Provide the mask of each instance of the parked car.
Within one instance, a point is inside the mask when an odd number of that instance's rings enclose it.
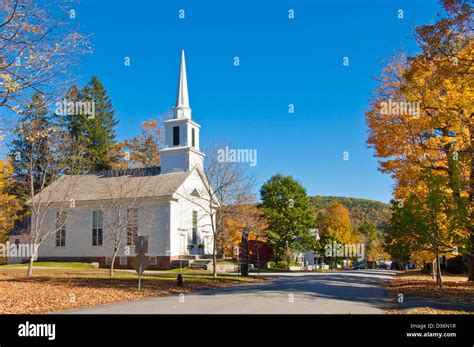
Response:
[[[378,264],[378,268],[381,269],[388,269],[388,265],[386,263],[382,262]]]
[[[390,266],[390,269],[393,270],[400,270],[402,267],[402,265],[396,262],[392,262]]]
[[[355,263],[352,267],[352,269],[358,269],[356,270],[362,269],[366,269],[366,265],[362,262],[359,262]]]
[[[377,267],[377,263],[374,261],[368,261],[366,265],[367,269],[375,269]]]

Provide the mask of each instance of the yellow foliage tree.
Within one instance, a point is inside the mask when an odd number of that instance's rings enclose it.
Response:
[[[321,239],[329,241],[334,241],[345,244],[351,243],[356,240],[356,236],[351,229],[350,217],[348,209],[339,203],[335,202],[329,206],[326,210],[321,213],[319,218],[318,229],[320,233]]]
[[[17,218],[17,214],[18,214],[21,208],[20,202],[17,197],[8,193],[8,189],[12,184],[12,166],[7,162],[0,160],[0,242],[6,242],[6,234],[12,229]],[[5,263],[5,258],[0,258],[0,263]]]
[[[452,199],[452,207],[449,211],[450,218],[446,218],[444,228],[461,235],[466,234],[468,239],[466,253],[470,256],[469,279],[474,281],[474,220],[473,216],[474,172],[473,150],[474,136],[474,107],[473,98],[474,80],[472,76],[474,72],[474,40],[470,26],[470,21],[473,11],[466,0],[454,1],[445,0],[443,3],[448,15],[434,24],[418,27],[416,31],[416,37],[422,49],[421,53],[413,57],[406,57],[400,54],[393,58],[383,70],[379,81],[380,85],[375,91],[366,118],[370,130],[368,142],[380,159],[380,168],[382,172],[390,173],[396,182],[394,196],[401,207],[411,195],[422,201],[426,200],[429,186],[425,179],[427,175],[431,177],[438,176],[441,187]]]

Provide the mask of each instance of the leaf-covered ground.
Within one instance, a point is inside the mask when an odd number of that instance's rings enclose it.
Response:
[[[426,314],[453,314],[474,313],[474,283],[467,281],[467,276],[453,275],[443,275],[444,286],[439,287],[431,275],[423,274],[419,271],[410,271],[397,275],[392,281],[385,283],[385,289],[388,291],[393,309],[386,312],[393,314],[401,313]],[[403,294],[403,303],[398,303],[399,294]]]
[[[184,287],[177,287],[176,278],[176,273],[165,274],[167,273],[148,274],[142,277],[142,289],[137,291],[137,275],[131,272],[117,271],[113,278],[109,278],[107,270],[103,269],[55,269],[35,268],[33,277],[27,278],[25,268],[5,267],[0,267],[0,313],[43,313],[102,304],[140,299],[146,297],[179,294],[201,289],[227,286],[257,280],[253,278],[243,278],[235,276],[220,276],[216,279],[207,274],[194,274],[184,275]]]

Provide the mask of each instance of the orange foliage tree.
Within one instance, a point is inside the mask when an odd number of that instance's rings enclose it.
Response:
[[[445,226],[453,233],[468,235],[464,250],[469,256],[469,279],[474,281],[474,223],[473,212],[474,172],[473,150],[474,130],[474,105],[472,101],[474,82],[474,43],[470,18],[474,12],[466,0],[444,0],[443,4],[447,12],[447,16],[432,25],[419,26],[416,30],[416,38],[421,48],[421,53],[410,58],[400,54],[393,58],[383,70],[366,116],[370,131],[368,141],[379,159],[381,172],[391,173],[396,183],[394,194],[398,207],[403,208],[405,202],[411,197],[427,203],[429,184],[424,178],[436,176],[442,190],[450,196],[451,207],[448,213],[450,224]]]
[[[160,165],[160,158],[159,151],[164,145],[164,130],[159,118],[157,119],[154,118],[144,122],[141,125],[141,133],[134,137],[116,145],[112,150],[113,152],[112,156],[118,157],[122,158],[116,164],[115,168],[128,168],[158,166]]]
[[[247,203],[234,205],[229,208],[224,221],[224,230],[222,230],[220,241],[223,256],[230,255],[235,257],[237,248],[238,248],[242,240],[242,234],[241,230],[247,226],[250,228],[249,239],[250,240],[266,242],[267,240],[263,230],[268,226],[261,210],[255,204]]]

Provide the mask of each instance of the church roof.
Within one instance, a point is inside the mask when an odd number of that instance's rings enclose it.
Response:
[[[155,197],[172,196],[192,172],[180,172],[160,174],[158,169],[154,171],[152,167],[147,169],[121,170],[113,170],[95,174],[77,175],[65,175],[52,183],[27,203],[31,204],[33,200],[37,204],[40,200],[44,203],[49,203],[69,201],[87,201],[129,199]]]
[[[29,234],[31,229],[31,215],[28,215],[23,219],[17,223],[16,223],[14,227],[7,235],[8,236],[19,236],[25,234]]]

